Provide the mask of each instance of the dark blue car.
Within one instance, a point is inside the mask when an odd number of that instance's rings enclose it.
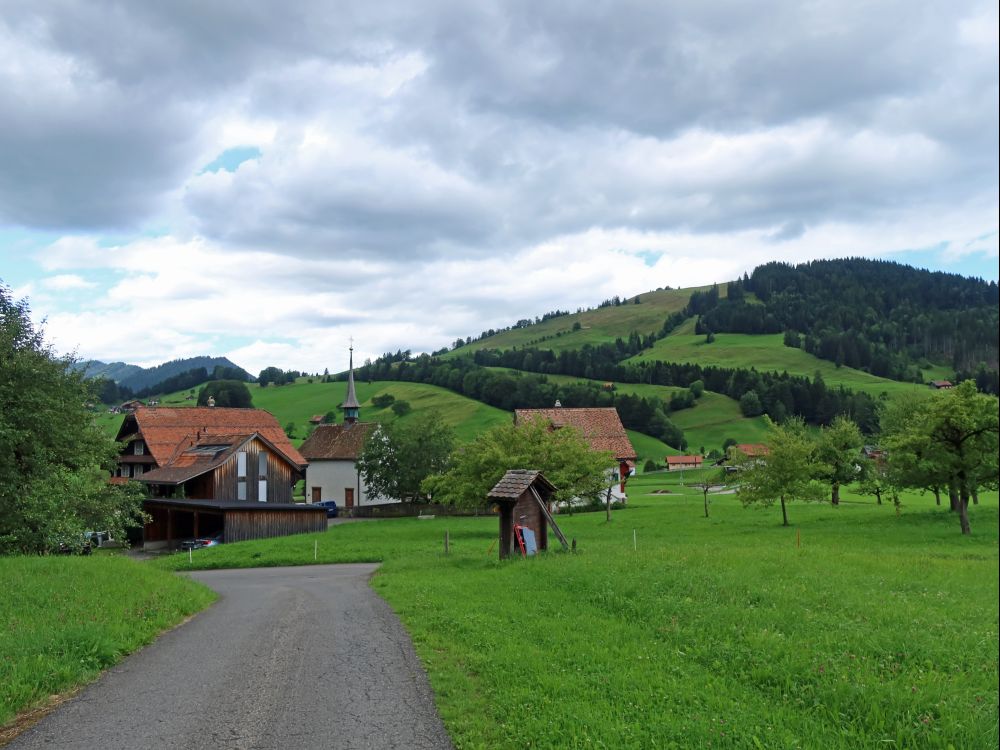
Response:
[[[326,509],[328,518],[334,518],[338,516],[339,510],[338,506],[335,500],[325,500],[314,504],[315,505]]]

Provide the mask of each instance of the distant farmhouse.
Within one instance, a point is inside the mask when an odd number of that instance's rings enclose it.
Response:
[[[292,504],[292,487],[304,474],[307,462],[292,445],[273,415],[259,409],[140,407],[125,417],[116,439],[123,444],[114,481],[137,480],[147,485],[152,497],[144,505],[152,519],[144,529],[145,546],[171,546],[180,539],[224,532],[225,542],[325,528],[325,518],[314,512],[304,515],[296,513],[301,508]]]
[[[344,413],[344,424],[318,424],[312,433],[303,443],[300,449],[309,465],[306,474],[306,502],[313,503],[328,500],[335,500],[341,508],[349,511],[358,507],[398,503],[400,500],[371,495],[357,467],[366,439],[378,428],[377,422],[360,422],[360,404],[357,399],[353,371],[353,346],[350,351],[347,395],[341,407]]]
[[[703,464],[703,457],[700,455],[682,455],[680,456],[666,456],[666,462],[668,471],[677,471],[687,469],[694,469],[701,468]]]
[[[619,466],[609,474],[608,480],[612,487],[612,498],[614,502],[624,502],[627,498],[625,487],[627,477],[634,471],[637,455],[615,407],[593,408],[564,408],[557,400],[555,408],[543,409],[515,409],[515,424],[540,419],[548,422],[551,429],[555,430],[568,426],[575,428],[594,450],[609,451]]]

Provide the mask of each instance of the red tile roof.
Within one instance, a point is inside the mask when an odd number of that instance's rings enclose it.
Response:
[[[292,463],[301,468],[307,463],[301,454],[292,444],[274,416],[264,410],[214,407],[142,407],[126,417],[119,431],[119,437],[139,432],[158,465],[163,467],[175,455],[196,444],[211,437],[227,438],[237,435],[247,436],[255,432],[269,442]]]
[[[533,419],[546,419],[556,429],[566,426],[571,426],[579,431],[595,450],[610,451],[616,460],[635,460],[637,455],[614,407],[598,408],[568,408],[558,407],[545,409],[515,409],[515,423]]]
[[[356,460],[361,454],[365,440],[378,425],[373,422],[359,422],[351,424],[320,424],[303,443],[300,451],[309,461],[322,460]]]

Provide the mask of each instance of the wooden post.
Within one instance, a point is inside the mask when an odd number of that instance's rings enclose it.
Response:
[[[444,554],[447,555],[449,554],[449,532],[446,530],[444,533]]]
[[[505,503],[500,503],[500,538],[499,555],[500,559],[506,559],[510,557],[513,538],[513,503]]]

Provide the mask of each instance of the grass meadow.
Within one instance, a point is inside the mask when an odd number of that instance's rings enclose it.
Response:
[[[564,531],[579,542],[577,554],[554,552],[528,560],[496,560],[496,517],[382,520],[339,525],[324,533],[231,545],[199,551],[193,561],[200,568],[312,563],[315,540],[320,562],[383,560],[372,584],[402,618],[429,673],[441,714],[459,748],[696,748],[984,748],[997,746],[998,494],[988,492],[971,512],[973,536],[962,538],[956,518],[925,495],[906,495],[901,511],[846,492],[841,507],[790,503],[791,528],[781,527],[778,507],[743,509],[733,495],[713,495],[709,518],[704,518],[701,492],[679,484],[693,474],[650,473],[632,479],[630,507],[615,511],[609,524],[600,512],[557,517]],[[185,571],[187,556],[169,556],[151,565]],[[451,535],[451,555],[443,554],[444,531]]]
[[[838,367],[830,361],[817,358],[801,349],[783,346],[783,334],[755,335],[727,333],[718,333],[711,344],[705,342],[705,336],[686,332],[687,328],[683,327],[671,335],[656,342],[654,346],[631,358],[626,362],[657,361],[696,363],[703,366],[736,367],[755,367],[759,370],[782,372],[812,378],[818,370],[827,385],[840,386],[878,396],[884,392],[890,397],[900,394],[927,391],[927,386],[890,380],[847,367]],[[927,372],[938,375],[942,368],[935,368]]]
[[[90,681],[127,654],[151,642],[159,633],[209,605],[216,595],[201,584],[125,558],[95,555],[91,557],[0,557],[0,577],[4,591],[0,601],[0,727],[8,724],[18,712],[46,702],[53,695]]]

